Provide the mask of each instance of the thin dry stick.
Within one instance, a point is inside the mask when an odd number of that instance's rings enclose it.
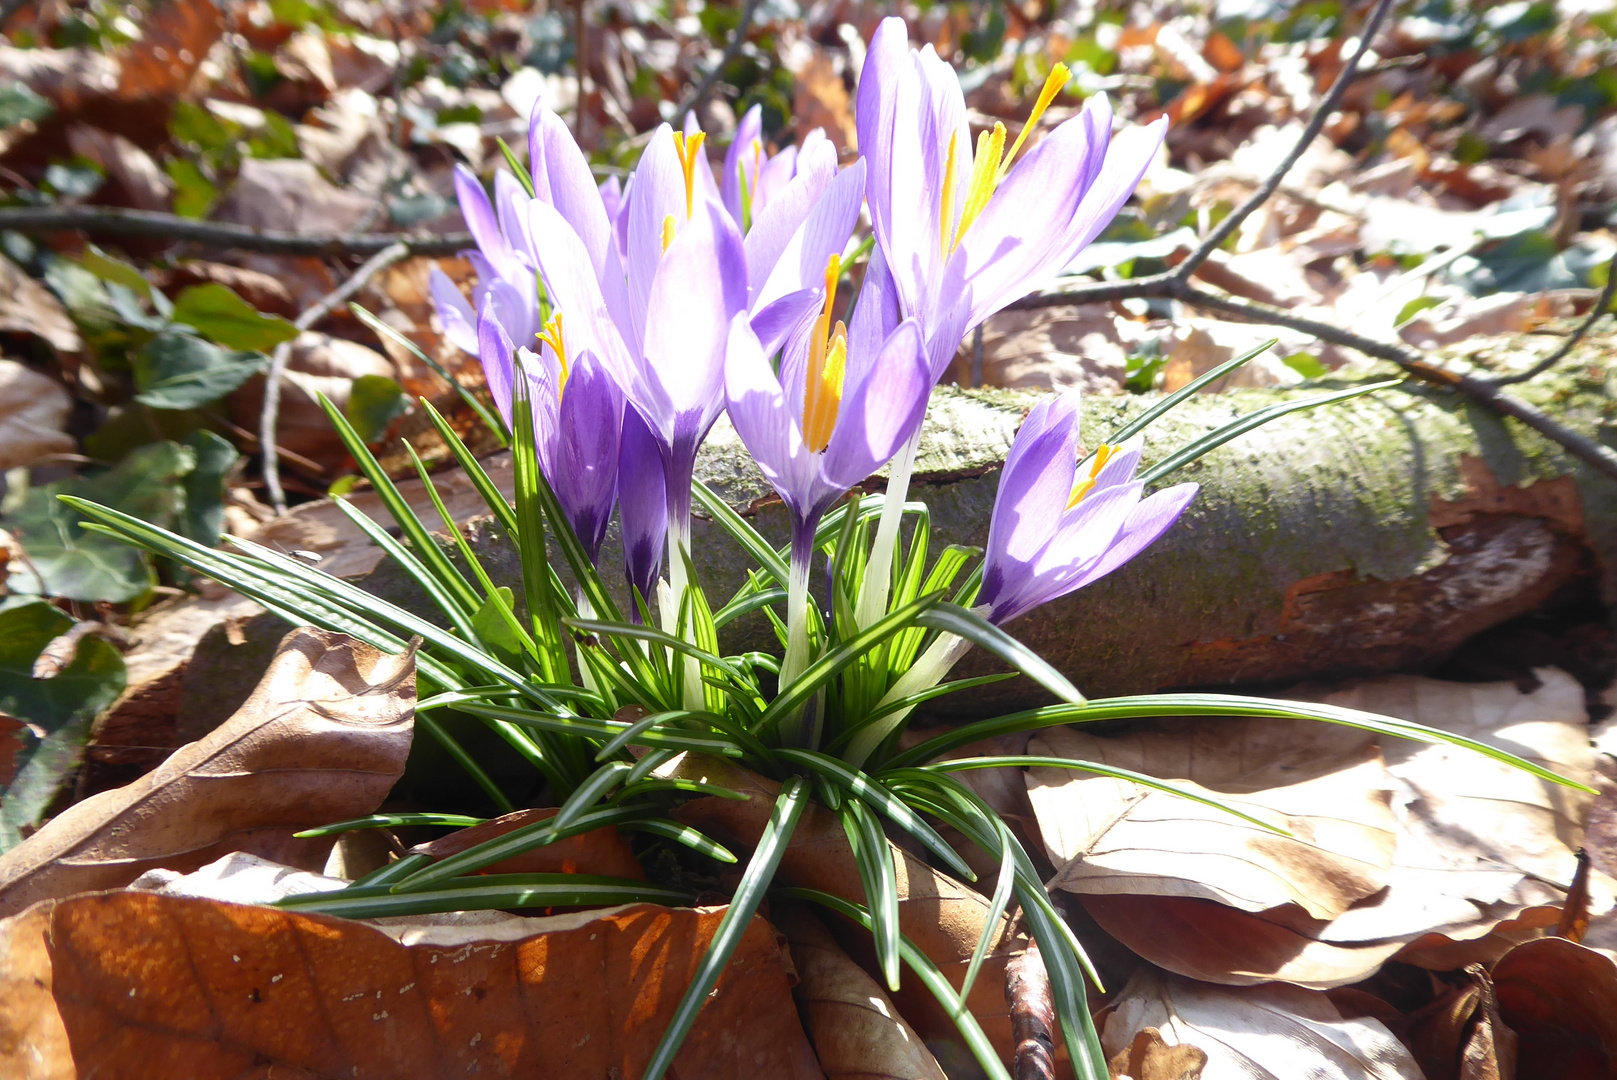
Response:
[[[1053,1080],[1055,1073],[1053,1038],[1055,1015],[1053,995],[1047,971],[1036,942],[1030,940],[1025,951],[1009,960],[1005,969],[1005,995],[1010,1011],[1014,1049],[1012,1072],[1013,1080]]]
[[[360,234],[301,234],[204,221],[164,213],[96,206],[0,208],[0,230],[11,230],[29,235],[64,230],[80,231],[93,236],[124,236],[199,243],[216,247],[273,254],[340,257],[367,256],[402,244],[410,255],[447,256],[476,245],[469,232],[435,236],[417,236],[394,233]]]
[[[1360,34],[1359,44],[1320,103],[1292,149],[1252,196],[1214,228],[1190,256],[1173,270],[1176,280],[1186,281],[1215,250],[1220,247],[1253,212],[1271,198],[1291,169],[1317,136],[1349,85],[1357,75],[1359,65],[1392,5],[1392,0],[1380,0]]]
[[[279,457],[276,442],[281,383],[293,344],[293,339],[276,346],[267,375],[260,421],[260,435],[263,477],[271,504],[278,515],[286,514],[286,502],[279,476]],[[361,289],[377,273],[411,254],[411,248],[405,243],[397,243],[375,254],[341,285],[301,314],[293,324],[300,333],[314,326]]]
[[[682,126],[687,115],[702,103],[724,70],[735,58],[744,44],[759,0],[746,0],[740,20],[718,61],[676,111],[674,119],[675,125]]]
[[[1528,381],[1549,370],[1563,360],[1611,307],[1614,296],[1617,292],[1617,252],[1607,265],[1607,281],[1593,308],[1584,320],[1554,352],[1525,371],[1488,380],[1490,385],[1497,387]]]

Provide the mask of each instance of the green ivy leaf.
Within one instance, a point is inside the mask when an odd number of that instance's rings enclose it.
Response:
[[[150,590],[154,573],[146,554],[113,538],[80,530],[81,517],[56,497],[59,493],[74,495],[119,509],[163,528],[172,527],[185,506],[185,493],[179,482],[196,466],[196,451],[174,442],[158,442],[136,449],[114,467],[93,476],[73,478],[29,490],[21,508],[0,520],[0,526],[11,532],[23,546],[29,558],[10,560],[8,586],[13,593],[30,596],[47,595],[87,601],[128,602]]]
[[[210,547],[217,544],[225,526],[224,499],[228,476],[241,457],[233,444],[211,431],[201,430],[192,434],[184,443],[195,453],[196,464],[184,479],[184,509],[179,522],[179,531],[188,538]]]
[[[135,400],[154,408],[179,410],[195,408],[222,397],[265,368],[268,359],[260,352],[230,351],[191,335],[168,332],[159,335],[133,356],[132,367],[139,392]]]
[[[214,282],[187,287],[175,301],[172,319],[193,327],[212,340],[231,349],[268,352],[276,346],[297,336],[298,330],[286,319],[259,311],[227,286]]]
[[[22,83],[12,82],[0,87],[0,128],[8,127],[25,121],[39,121],[50,115],[55,110],[49,101]]]
[[[368,445],[376,443],[384,436],[391,421],[408,411],[409,403],[399,385],[393,379],[377,375],[363,375],[354,379],[349,400],[344,412],[363,442]]]
[[[126,684],[126,669],[119,651],[100,637],[86,636],[79,640],[71,662],[52,678],[34,679],[32,665],[47,645],[72,627],[75,620],[44,600],[12,601],[0,610],[0,711],[30,725],[18,736],[17,773],[8,786],[0,787],[0,852],[21,841],[22,829],[37,825],[67,775],[76,766],[93,719],[120,695]]]

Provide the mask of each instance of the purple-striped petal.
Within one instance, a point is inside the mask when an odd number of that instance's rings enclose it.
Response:
[[[1086,586],[1127,563],[1156,541],[1177,521],[1199,490],[1197,483],[1184,483],[1152,494],[1134,507],[1111,545],[1100,558],[1087,567],[1071,584],[1069,591]]]
[[[572,357],[571,368],[560,396],[552,452],[553,472],[547,474],[567,516],[593,563],[605,536],[616,494],[623,400],[615,384],[588,350]]]
[[[535,176],[536,196],[553,205],[582,241],[598,278],[604,280],[607,267],[607,250],[613,244],[612,224],[585,158],[562,119],[546,107],[541,106],[535,113],[530,126],[530,164]]]
[[[829,188],[836,188],[841,195],[839,201],[846,201],[849,183],[837,185],[833,182],[839,179],[834,149],[827,143],[821,143],[822,152],[798,160],[801,166],[790,183],[759,212],[754,214],[745,242],[750,287],[756,297],[766,293],[765,285],[808,220],[812,219]],[[792,266],[787,278],[777,285],[773,294],[761,299],[764,303],[787,292],[810,286]],[[816,235],[808,239],[816,248],[824,245],[824,232],[843,216],[833,210],[823,213]],[[857,187],[851,204],[855,217],[863,194],[863,169],[858,167]],[[851,220],[835,240],[839,252],[852,227]],[[823,277],[826,259],[822,256],[817,270],[809,273]],[[800,241],[799,254],[809,255]]]
[[[728,337],[725,370],[725,391],[731,423],[762,473],[796,517],[800,518],[809,510],[816,474],[812,455],[804,445],[800,426],[788,403],[787,397],[743,314],[733,321]]]
[[[485,376],[485,382],[500,414],[509,426],[512,422],[512,407],[514,376],[514,343],[494,313],[492,304],[486,304],[477,324],[478,354]]]
[[[667,514],[662,456],[657,443],[643,417],[631,406],[626,406],[623,413],[618,472],[619,512],[627,583],[639,592],[648,605],[654,600],[666,540]],[[638,622],[638,610],[632,608],[631,615]]]
[[[921,425],[932,385],[918,323],[912,319],[901,324],[887,340],[874,362],[863,365],[864,377],[852,385],[842,401],[833,431],[821,461],[821,474],[835,497],[877,471],[895,455]]]
[[[506,276],[520,266],[508,238],[501,228],[487,194],[478,178],[465,165],[455,165],[454,180],[458,202],[468,228],[483,255],[499,275]]]
[[[733,139],[726,153],[724,164],[724,174],[720,183],[721,199],[739,229],[743,226],[743,210],[741,192],[741,178],[744,172],[749,195],[756,190],[758,166],[761,162],[762,152],[761,105],[754,104],[744,115],[738,125]]]

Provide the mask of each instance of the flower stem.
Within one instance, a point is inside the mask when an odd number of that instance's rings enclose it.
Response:
[[[931,688],[940,682],[970,647],[970,641],[944,632],[889,689],[876,708]],[[861,728],[853,737],[843,755],[845,761],[856,768],[860,767],[891,733],[902,725],[915,706],[910,705],[887,714]]]
[[[920,434],[918,429],[893,460],[876,536],[861,584],[856,619],[859,628],[868,627],[885,614],[890,588],[891,568]]]
[[[810,653],[808,619],[809,587],[816,523],[794,522],[792,533],[791,560],[787,594],[788,641],[780,672],[778,686],[782,692],[793,683],[810,663]],[[802,728],[805,709],[799,709],[781,723],[782,742],[789,746],[804,745]]]
[[[679,613],[689,581],[688,564],[690,549],[692,486],[695,453],[681,454],[677,450],[665,463],[665,485],[668,520],[667,535],[670,603],[660,605],[663,628],[667,633],[679,635]],[[682,662],[683,703],[686,710],[699,711],[706,709],[699,662],[694,658],[683,654],[672,658],[676,663]]]

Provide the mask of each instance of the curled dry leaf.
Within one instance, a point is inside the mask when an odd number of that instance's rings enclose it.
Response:
[[[488,866],[481,874],[575,873],[644,880],[644,870],[627,842],[614,826],[606,826],[550,844]],[[410,851],[439,860],[527,825],[556,816],[557,807],[516,811],[452,833],[430,842],[417,845]]]
[[[1464,981],[1446,988],[1431,1002],[1408,1016],[1363,989],[1345,988],[1328,994],[1344,1017],[1370,1016],[1386,1025],[1408,1047],[1427,1080],[1506,1080],[1516,1075],[1517,1036],[1502,1020],[1491,980],[1481,965],[1472,965],[1459,975]]]
[[[799,908],[777,912],[776,923],[787,935],[799,980],[794,993],[805,1018],[821,1066],[830,1080],[946,1080],[944,1072],[914,1030],[901,1017],[882,988],[840,948],[827,929],[814,916]]]
[[[900,929],[958,988],[989,915],[989,898],[896,846],[891,846],[896,868]],[[664,765],[658,774],[707,781],[747,795],[745,800],[706,797],[685,803],[671,815],[729,845],[755,845],[771,813],[779,787],[772,781],[720,759],[686,753]],[[811,803],[784,852],[776,877],[783,884],[816,888],[856,903],[865,903],[863,884],[838,816]],[[1002,992],[1004,967],[1010,951],[1006,946],[1007,921],[1002,927],[970,993],[967,1004],[1004,1060],[1009,1061],[1012,1049],[1010,1017]],[[903,1016],[926,1039],[954,1039],[955,1023],[916,977],[909,976],[892,998]],[[870,947],[864,933],[845,942],[860,960],[860,949]]]
[[[1170,1046],[1156,1029],[1148,1027],[1137,1032],[1131,1042],[1113,1055],[1108,1062],[1109,1071],[1114,1080],[1199,1080],[1207,1061],[1207,1053],[1194,1046],[1184,1043]]]
[[[1293,834],[1286,837],[1211,806],[1121,780],[1058,768],[1029,769],[1026,782],[1047,850],[1058,871],[1052,885],[1077,893],[1203,897],[1253,913],[1293,903],[1315,919],[1330,919],[1385,885],[1396,844],[1385,771],[1374,743],[1350,730],[1259,720],[1176,721],[1125,735],[1103,738],[1064,728],[1050,730],[1029,742],[1029,754],[1100,763],[1171,780]]]
[[[1494,966],[1492,977],[1502,1019],[1520,1038],[1516,1076],[1521,1080],[1602,1080],[1617,1073],[1617,965],[1605,954],[1560,938],[1546,938],[1517,946]]]
[[[37,901],[93,889],[115,888],[156,867],[187,870],[269,835],[283,842],[288,832],[372,813],[401,775],[411,742],[415,688],[413,655],[392,657],[340,634],[304,628],[289,632],[256,690],[236,714],[204,739],[181,748],[157,769],[136,782],[77,803],[0,859],[0,914],[12,914]]]
[[[0,331],[18,334],[31,334],[42,338],[60,353],[78,353],[84,348],[81,336],[56,295],[39,282],[30,277],[15,263],[0,255]]]
[[[1421,1080],[1422,1074],[1406,1048],[1378,1021],[1366,1018],[1344,1019],[1325,994],[1279,984],[1244,988],[1217,987],[1143,968],[1106,1009],[1101,1043],[1110,1056],[1128,1050],[1140,1031],[1154,1027],[1168,1045],[1194,1045],[1207,1056],[1202,1075],[1208,1080],[1235,1078],[1247,1080]]]
[[[489,925],[441,926],[400,923],[379,928],[348,920],[185,897],[121,891],[44,903],[0,924],[0,956],[10,960],[0,982],[0,1048],[31,1064],[30,1080],[57,1080],[96,1075],[142,1080],[222,1080],[250,1074],[445,1078],[475,1075],[574,1078],[641,1075],[722,917],[724,908],[676,909],[637,905],[538,919],[513,918]],[[670,1077],[806,1079],[820,1075],[791,1001],[781,950],[769,924],[755,917],[674,1062]]]

